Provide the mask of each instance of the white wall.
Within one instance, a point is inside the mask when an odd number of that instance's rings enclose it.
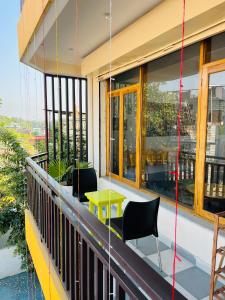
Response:
[[[100,88],[101,106],[101,147],[101,160],[100,158],[101,164],[101,176],[105,176],[106,174],[106,81],[102,81],[101,83],[100,81]]]
[[[94,157],[93,164],[93,165],[99,177],[99,83],[96,76],[93,76],[93,126],[93,136],[94,146],[93,153],[94,151],[93,159]]]
[[[88,76],[88,159],[93,165],[96,171],[98,176],[99,176],[99,82],[96,75],[94,74]]]
[[[0,267],[1,265],[0,272],[0,279],[18,274],[22,272],[21,265],[22,262],[20,256],[14,254],[15,248],[16,247],[10,247],[8,248],[0,249]]]
[[[88,161],[93,163],[94,158],[93,157],[93,83],[92,77],[91,75],[87,77],[88,93],[88,131]]]

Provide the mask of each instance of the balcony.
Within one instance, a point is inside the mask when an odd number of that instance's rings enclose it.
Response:
[[[172,270],[171,256],[172,250],[161,241],[160,245],[164,272],[160,273],[157,264],[156,253],[155,257],[155,265],[150,259],[152,248],[155,244],[153,239],[142,240],[138,247],[133,243],[125,243],[113,233],[109,234],[108,227],[99,221],[97,217],[89,212],[86,205],[81,204],[68,190],[68,188],[61,185],[46,173],[47,165],[47,152],[27,159],[28,193],[29,212],[26,213],[27,240],[41,284],[43,284],[39,263],[35,264],[35,258],[32,254],[32,244],[29,230],[31,217],[35,225],[37,234],[34,239],[40,239],[42,245],[48,253],[48,257],[45,275],[50,273],[50,277],[54,277],[50,270],[55,270],[60,284],[65,293],[61,300],[66,295],[68,299],[107,299],[107,295],[111,295],[111,299],[171,299],[172,283]],[[174,299],[205,299],[199,295],[208,294],[210,276],[198,267],[191,257],[184,250],[178,248],[177,277],[177,289]],[[112,188],[116,187],[116,183],[112,181]],[[38,260],[42,250],[37,252]],[[43,290],[50,288],[44,285]],[[191,279],[184,274],[191,275]],[[194,293],[187,293],[188,289]],[[199,298],[195,297],[197,292]]]
[[[27,241],[40,279],[44,277],[43,289],[48,299],[50,286],[54,287],[55,298],[88,299],[115,299],[171,299],[172,270],[174,250],[174,221],[176,217],[175,200],[179,192],[179,207],[177,237],[178,257],[176,275],[176,299],[182,298],[206,300],[209,294],[210,276],[210,266],[212,259],[213,223],[216,213],[224,211],[225,187],[225,131],[224,40],[225,35],[224,16],[217,15],[225,6],[225,1],[209,1],[197,7],[192,0],[188,2],[186,20],[189,31],[185,37],[181,131],[177,128],[180,99],[180,55],[181,37],[179,29],[181,25],[181,9],[179,1],[152,1],[139,3],[123,1],[113,7],[113,23],[110,44],[109,35],[110,20],[108,10],[101,2],[81,1],[79,6],[75,0],[60,0],[57,7],[54,1],[37,1],[34,18],[29,11],[31,0],[25,0],[19,25],[20,60],[44,73],[44,99],[46,154],[27,159],[29,209],[26,214]],[[141,239],[137,246],[131,241],[124,243],[115,235],[92,213],[72,195],[71,187],[67,189],[53,179],[46,171],[52,160],[62,160],[74,165],[79,156],[80,161],[91,162],[97,174],[99,190],[112,189],[125,196],[128,202],[143,202],[161,196],[158,220],[163,266],[163,273],[159,272],[154,238]],[[169,14],[174,22],[161,22],[159,27],[158,20],[166,20]],[[129,12],[122,14],[123,6],[130,6]],[[219,244],[225,245],[225,238],[221,233]],[[109,44],[112,53],[109,66]],[[179,139],[181,143],[181,151],[177,150]],[[60,62],[57,56],[59,50]],[[218,73],[214,73],[214,66]]]
[[[108,299],[109,294],[111,299],[124,299],[128,296],[132,299],[171,299],[171,285],[160,275],[152,268],[127,245],[120,240],[116,235],[110,233],[110,241],[108,228],[86,209],[86,207],[69,194],[61,185],[48,175],[45,170],[47,165],[47,160],[46,153],[32,158],[27,158],[28,194],[29,211],[33,218],[37,229],[40,240],[47,251],[50,259],[49,265],[53,265],[55,269],[68,298],[69,299]],[[175,299],[184,299],[186,298],[177,291],[175,293]],[[30,236],[27,235],[28,245],[32,253],[32,244]],[[38,276],[42,273],[33,260]],[[26,217],[26,224],[29,218],[27,212]],[[41,284],[43,284],[42,280],[39,276]]]
[[[27,159],[28,189],[28,195],[29,209],[26,213],[26,238],[46,299],[51,298],[49,294],[54,294],[56,299],[106,299],[108,295],[122,299],[171,299],[172,287],[172,267],[174,250],[173,237],[165,240],[166,235],[174,230],[172,208],[168,209],[167,203],[161,201],[159,214],[160,244],[163,266],[163,273],[159,272],[154,238],[142,239],[138,245],[129,241],[125,244],[115,235],[109,232],[108,227],[99,221],[95,215],[90,214],[86,206],[80,203],[72,194],[71,189],[60,184],[56,181],[46,172],[49,163],[59,157],[71,162],[79,157],[86,161],[88,157],[88,149],[93,149],[87,130],[88,116],[87,91],[87,81],[83,78],[45,74],[44,78],[45,88],[46,146],[48,152]],[[211,257],[211,248],[203,252],[198,242],[196,252],[201,251],[199,257],[190,254],[190,248],[187,242],[191,240],[184,235],[188,225],[191,232],[196,232],[196,241],[199,242],[198,235],[207,233],[208,227],[199,226],[199,220],[191,220],[182,213],[178,218],[186,225],[179,227],[179,242],[186,243],[187,248],[178,247],[177,278],[177,285],[176,299],[204,299],[209,293],[210,276],[201,265],[207,255]],[[163,176],[158,172],[151,174],[146,172],[145,181],[152,184],[151,190],[162,195],[163,192],[159,190],[160,184],[172,199],[175,187],[175,176],[167,170],[175,170],[175,164],[169,158],[166,164],[162,164],[161,171]],[[151,195],[144,196],[144,192],[105,176],[98,176],[98,189],[106,189],[111,188],[126,196],[127,200],[142,201],[153,199]],[[189,152],[182,152],[180,159],[180,188],[186,191],[185,184],[194,178],[195,170],[195,156]],[[207,163],[206,182],[213,178],[220,178],[223,170],[223,163],[213,161],[211,157],[207,157]],[[146,171],[156,168],[160,157],[148,154],[145,161],[150,163],[150,167]],[[183,198],[187,201],[190,197],[190,192]]]

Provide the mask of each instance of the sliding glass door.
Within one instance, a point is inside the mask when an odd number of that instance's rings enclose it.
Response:
[[[225,45],[224,40],[225,32],[203,41],[186,47],[184,60],[183,81],[182,110],[180,116],[181,122],[179,139],[181,146],[179,161],[176,161],[177,155],[178,135],[177,120],[179,108],[180,92],[180,50],[176,51],[151,61],[140,67],[111,77],[111,91],[107,93],[107,134],[107,173],[121,181],[126,182],[135,187],[173,201],[176,197],[176,167],[179,174],[178,181],[179,203],[205,218],[213,220],[213,214],[225,210],[225,62],[224,53]]]
[[[125,178],[134,182],[136,182],[136,125],[137,103],[137,92],[135,91],[133,92],[123,94],[123,142],[122,140],[123,146],[123,172],[122,176]]]
[[[225,211],[225,63],[222,64],[217,62],[206,65],[203,69],[202,107],[201,110],[202,119],[201,123],[200,132],[202,140],[199,146],[199,175],[204,173],[204,176],[200,176],[196,179],[197,183],[196,188],[198,199],[200,214],[204,215],[208,217],[213,213]]]
[[[139,102],[139,85],[135,85],[127,88],[123,88],[112,92],[109,98],[109,160],[109,173],[114,176],[133,185],[138,185],[138,161],[137,157],[139,146],[139,131],[138,120],[140,113],[138,116]]]
[[[120,97],[118,96],[113,96],[115,97],[111,97],[110,106],[110,126],[111,130],[110,147],[111,150],[110,155],[110,168],[112,173],[118,176],[119,176],[119,126],[120,106]]]

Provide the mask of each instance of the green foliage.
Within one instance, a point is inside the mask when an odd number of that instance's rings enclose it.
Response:
[[[48,168],[48,172],[50,176],[54,178],[56,180],[60,182],[61,181],[63,177],[68,171],[68,166],[66,160],[63,160],[58,159],[50,161]]]
[[[26,183],[25,168],[25,159],[28,155],[19,142],[16,135],[10,130],[0,126],[0,147],[1,151],[0,162],[0,233],[4,234],[10,229],[10,233],[8,243],[16,246],[15,252],[21,256],[22,260],[22,267],[24,267],[27,262],[27,248],[25,238],[24,215],[24,211],[27,205],[26,191],[25,187]]]
[[[177,114],[178,112],[176,104],[177,99],[175,94],[171,93],[163,92],[159,90],[159,83],[149,83],[144,85],[144,91],[143,95],[145,104],[144,116],[146,124],[147,136],[166,136],[174,134],[177,122]]]
[[[69,165],[66,159],[57,159],[55,160],[51,160],[49,163],[48,170],[48,174],[52,177],[59,182],[65,181],[67,185],[71,185],[72,183],[72,170],[75,168],[80,169],[84,169],[92,167],[90,162],[82,161],[76,161],[75,165],[71,164],[72,165]]]
[[[24,211],[26,207],[26,202],[21,202],[15,199],[12,202],[12,198],[5,197],[3,201],[5,204],[1,204],[0,211],[0,232],[3,234],[10,230],[8,241],[8,246],[15,246],[15,254],[21,255],[22,263],[22,268],[26,269],[27,265],[27,258],[30,262],[30,256],[28,252],[27,247],[25,236],[25,228]],[[33,267],[30,264],[28,267],[29,268]],[[0,201],[2,202],[2,198]]]
[[[91,162],[83,161],[76,161],[75,166],[76,169],[84,169],[92,167],[92,163]]]
[[[36,154],[36,151],[32,143],[30,143],[31,136],[29,133],[25,133],[21,130],[17,128],[12,127],[12,125],[16,123],[16,119],[19,122],[19,119],[13,118],[12,117],[0,116],[0,128],[6,128],[7,126],[7,132],[11,132],[19,143],[22,149],[26,149],[25,150],[29,155],[33,155]],[[24,126],[26,125],[25,121],[20,121],[21,122],[25,125]],[[23,127],[23,129],[25,128],[27,127]]]
[[[179,108],[179,95],[175,92],[161,91],[159,87],[161,83],[148,83],[144,85],[144,90],[143,94],[144,102],[145,103],[143,112],[146,131],[147,136],[161,137],[177,135],[177,119]],[[181,113],[181,123],[188,124],[188,120],[190,120],[190,113],[188,109],[183,109]],[[181,135],[186,135],[188,134],[183,125],[181,128]],[[190,121],[191,125],[194,121]]]
[[[45,140],[39,140],[41,141],[36,141],[35,145],[35,149],[36,148],[38,153],[42,153],[46,152],[46,145]]]
[[[9,195],[14,197],[19,200],[23,200],[26,194],[25,189],[26,178],[25,175],[25,158],[29,155],[21,146],[17,139],[15,134],[14,134],[8,129],[0,127],[0,147],[1,151],[0,162],[0,191],[3,191],[3,195]]]
[[[58,120],[56,120],[55,129],[56,152],[56,158],[59,159],[59,158],[66,159],[67,155],[67,143],[65,142],[67,138],[65,130],[62,131],[62,136],[60,136],[60,132],[59,127],[60,129],[60,124]],[[70,146],[69,151],[70,161],[68,162],[69,166],[73,161],[79,157],[81,157],[80,149],[81,144],[80,137],[80,131],[79,120],[77,120],[76,131],[76,153],[74,153],[73,142],[73,140],[71,136],[69,138],[70,142]],[[50,162],[53,158],[54,160],[53,149],[53,130],[54,129],[50,128],[50,135],[48,147],[49,147],[49,156]],[[82,141],[83,155],[82,160],[86,160],[87,159],[86,150],[87,144],[83,134]],[[82,129],[84,133],[86,129],[85,127],[86,125],[85,120],[83,115]],[[61,137],[63,142],[61,152],[60,149],[60,143]]]

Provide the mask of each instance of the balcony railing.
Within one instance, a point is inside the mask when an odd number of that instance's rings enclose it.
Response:
[[[48,154],[49,153],[45,152],[43,153],[42,153],[32,156],[32,160],[38,164],[42,169],[47,170]]]
[[[127,294],[130,298],[128,299],[171,299],[172,288],[170,284],[165,280],[154,270],[142,260],[139,256],[117,237],[112,233],[109,241],[109,229],[93,215],[78,201],[64,189],[61,185],[48,175],[42,167],[46,167],[47,159],[43,153],[41,157],[37,156],[33,159],[27,157],[28,195],[28,200],[29,208],[32,213],[44,244],[47,249],[64,287],[67,292],[70,299],[125,299]],[[179,292],[175,291],[175,299],[186,299]]]

